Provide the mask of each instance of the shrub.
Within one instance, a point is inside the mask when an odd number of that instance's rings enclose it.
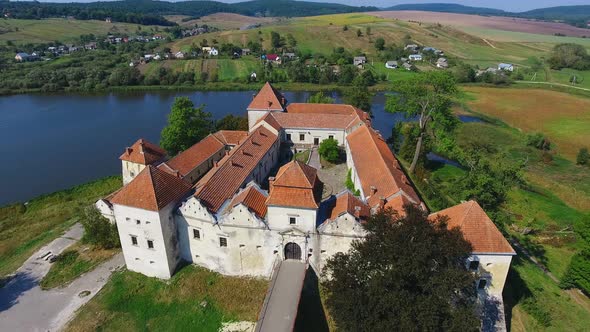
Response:
[[[84,215],[80,221],[85,228],[85,232],[82,241],[88,243],[107,249],[118,247],[120,244],[116,224],[112,224],[109,220],[103,217],[96,207],[93,206],[86,209]]]
[[[580,149],[577,155],[576,162],[579,165],[586,165],[589,163],[590,159],[590,154],[587,147],[586,149],[585,147]]]
[[[329,162],[334,163],[338,161],[340,153],[338,145],[338,141],[332,138],[324,139],[320,144],[318,151],[321,157],[322,157]]]
[[[526,136],[526,144],[529,146],[535,147],[537,149],[546,151],[551,149],[551,144],[550,142],[543,134],[539,133],[531,133]]]
[[[526,298],[522,303],[523,309],[529,314],[535,318],[541,325],[545,327],[550,327],[552,319],[549,312],[548,312],[538,304],[535,298],[531,296]]]

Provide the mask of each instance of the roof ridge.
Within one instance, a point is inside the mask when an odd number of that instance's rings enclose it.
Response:
[[[469,205],[468,208],[464,214],[462,219],[461,220],[461,226],[463,226],[467,217],[470,213],[473,207],[475,202],[474,200],[471,200],[465,203]]]

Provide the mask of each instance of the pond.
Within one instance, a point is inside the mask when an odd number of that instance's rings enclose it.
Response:
[[[176,96],[188,96],[196,105],[205,104],[205,109],[217,119],[229,114],[246,115],[246,109],[255,91],[217,92],[146,92],[99,95],[20,95],[0,97],[0,206],[14,201],[24,201],[39,195],[67,188],[105,176],[119,174],[121,165],[118,158],[124,149],[141,137],[158,144],[161,130],[165,126],[170,108]],[[380,93],[373,98],[373,125],[386,138],[391,135],[391,129],[396,122],[403,120],[403,116],[388,113],[384,111],[386,95]],[[306,102],[310,92],[287,92],[284,94],[289,102]],[[332,93],[337,102],[342,102],[339,95]]]

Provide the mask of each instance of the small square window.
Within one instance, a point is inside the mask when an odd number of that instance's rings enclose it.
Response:
[[[487,285],[487,280],[485,279],[480,279],[478,283],[478,289],[485,289]]]
[[[133,177],[135,176],[134,172],[130,172],[130,176]]]
[[[479,261],[475,260],[471,261],[470,261],[469,265],[469,269],[472,270],[477,270],[479,266]]]
[[[153,249],[154,247],[154,245],[153,240],[147,240],[147,245],[149,249]]]
[[[141,224],[141,221],[136,219],[136,224],[139,225]]]
[[[196,229],[193,229],[193,238],[196,239],[200,239],[201,237],[200,230]]]
[[[328,138],[330,139],[334,139],[334,136],[333,135],[329,135]]]
[[[127,220],[125,221],[130,221],[130,218],[128,217],[124,218]]]
[[[286,137],[287,137],[287,141],[291,141],[291,134],[287,134]]]
[[[131,235],[131,239],[132,245],[137,246],[138,244],[137,236]]]
[[[305,139],[305,134],[301,134],[300,133],[299,138],[300,141],[304,141]]]
[[[220,237],[219,240],[220,247],[227,247],[227,238],[224,237]]]
[[[291,225],[295,225],[296,223],[296,217],[289,217],[289,224]]]

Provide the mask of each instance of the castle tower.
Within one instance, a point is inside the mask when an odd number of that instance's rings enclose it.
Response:
[[[173,214],[180,200],[189,194],[191,187],[191,183],[148,164],[133,180],[114,195],[110,201],[113,207],[114,215],[125,260],[128,269],[149,276],[165,279],[170,278],[176,268],[180,258],[177,235],[177,229]]]
[[[157,145],[150,142],[144,139],[138,139],[131,147],[127,147],[124,152],[119,158],[122,162],[122,168],[123,184],[125,185],[132,181],[147,165],[154,165],[162,161],[166,155],[166,151],[161,148]]]
[[[287,101],[284,96],[269,83],[267,82],[255,96],[247,108],[249,129],[251,129],[256,123],[256,122],[269,112],[284,112],[286,107]]]

